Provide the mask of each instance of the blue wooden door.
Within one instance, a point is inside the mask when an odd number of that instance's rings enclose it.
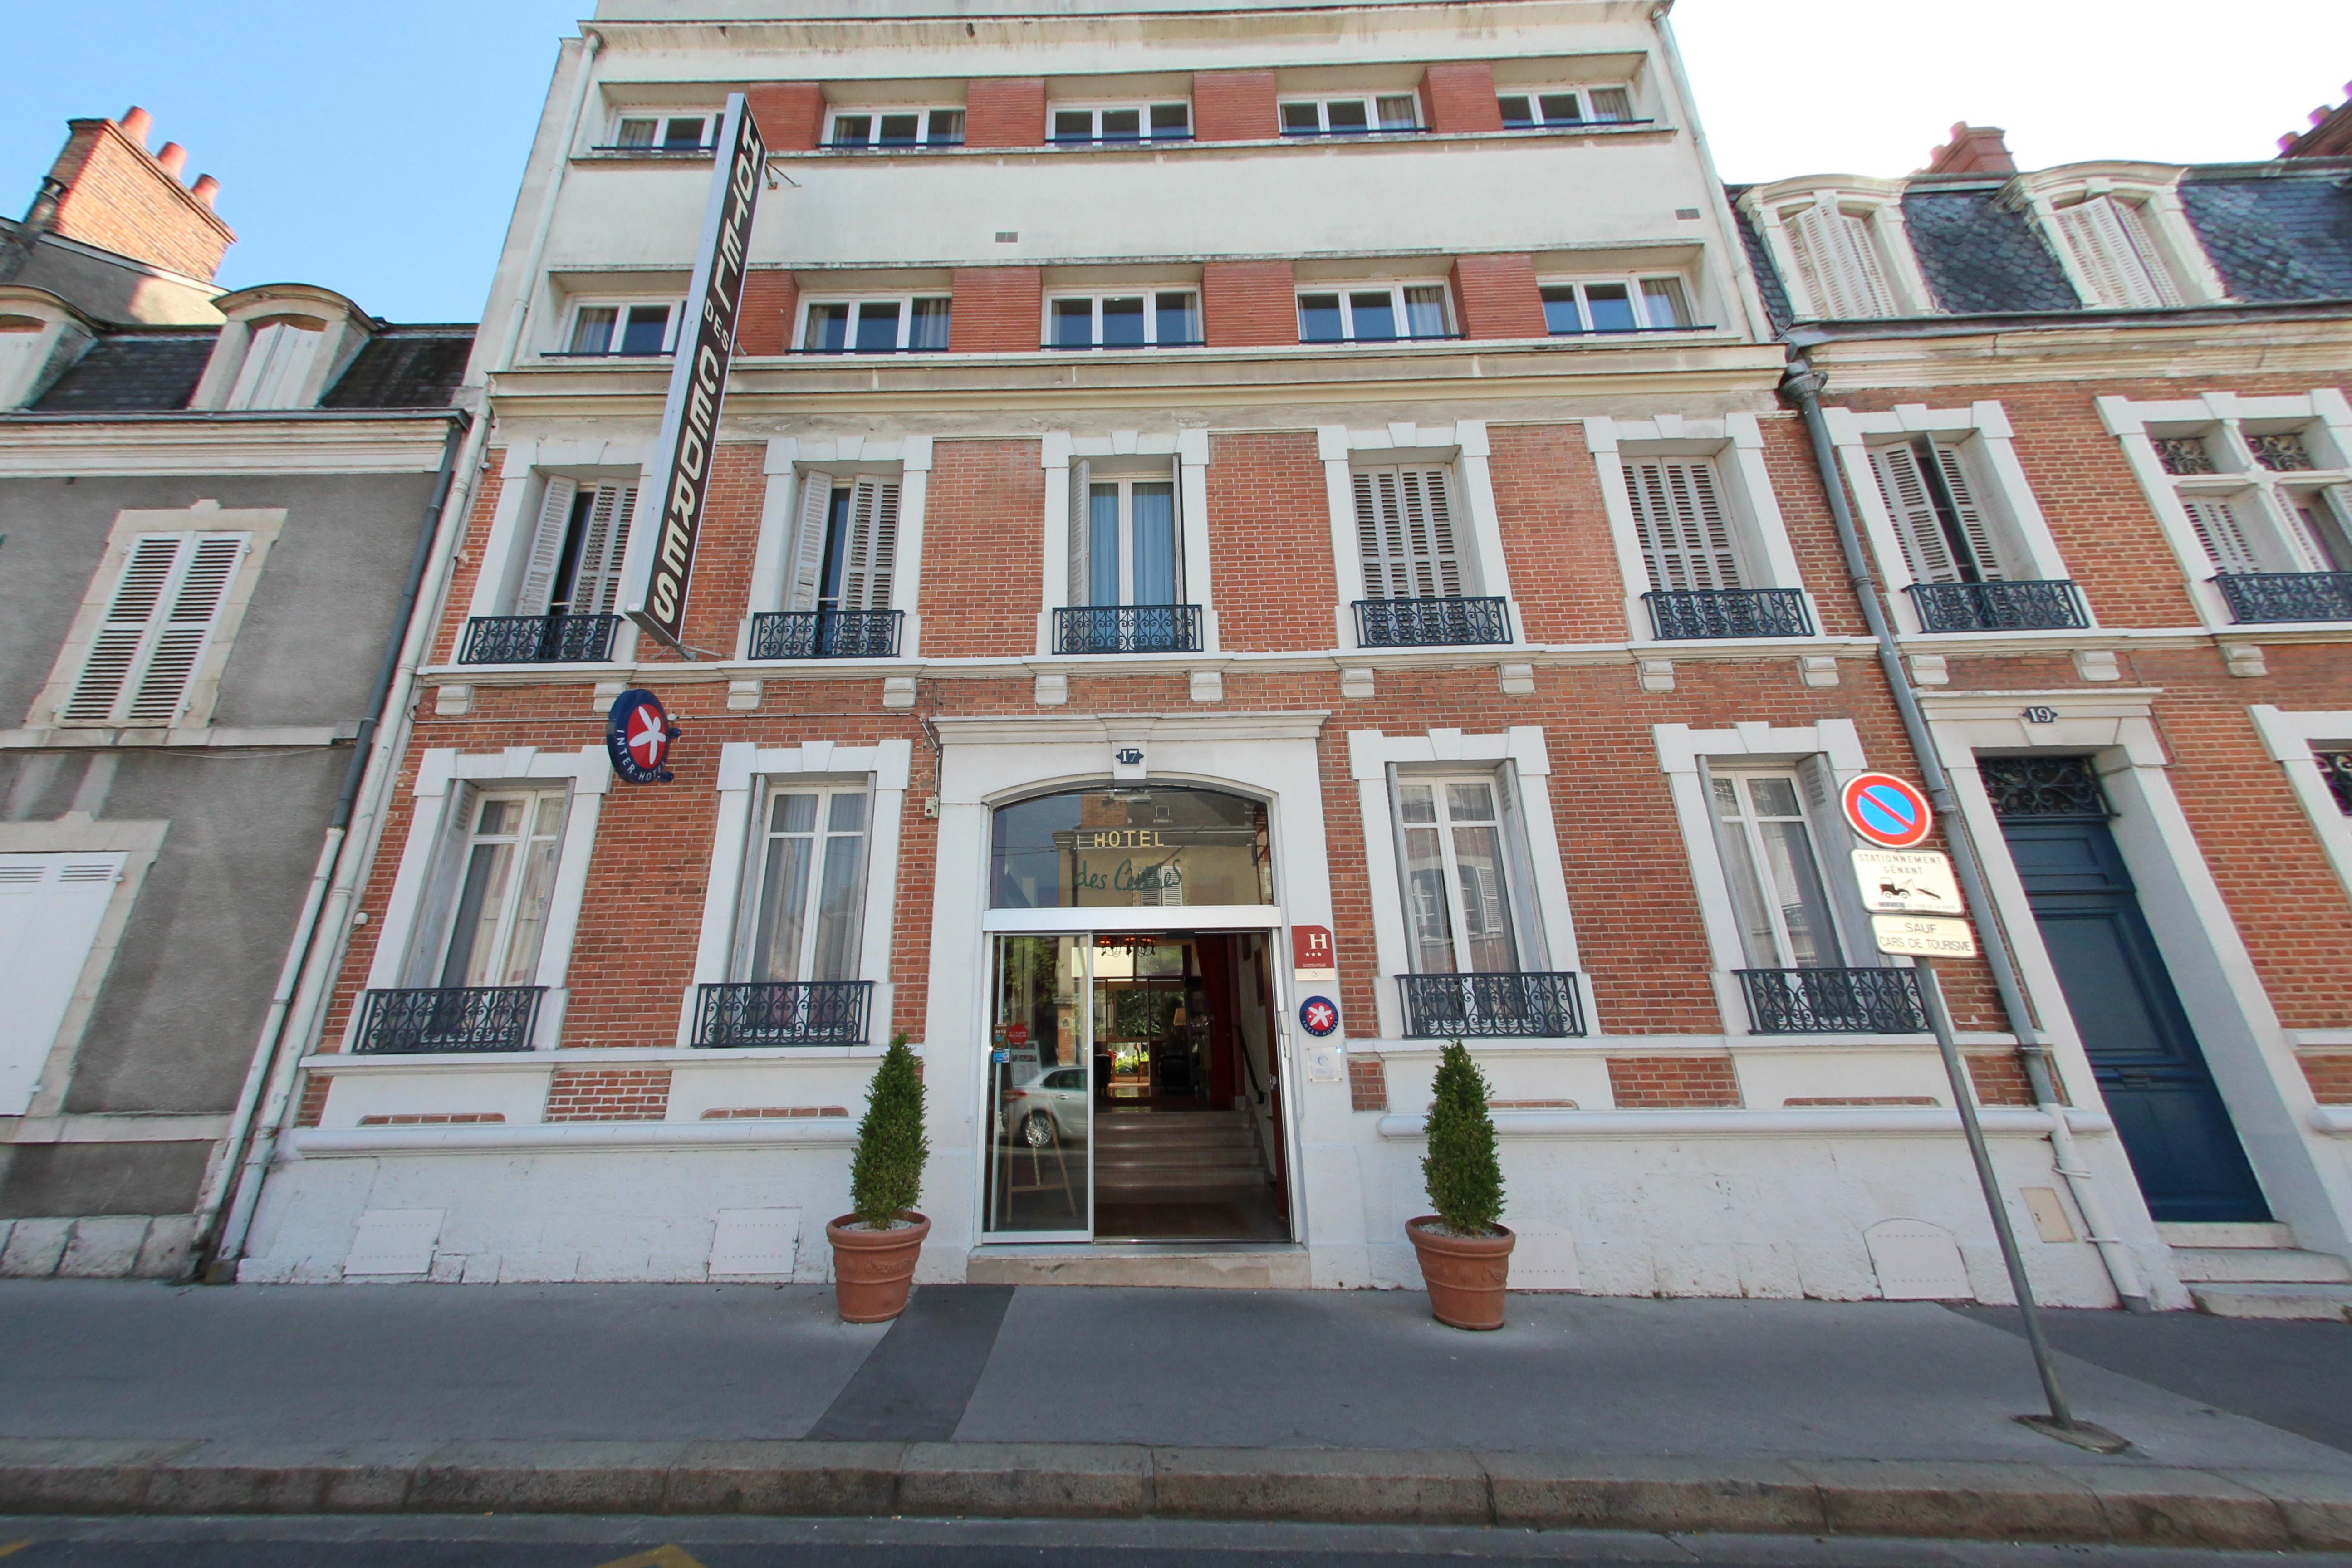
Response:
[[[2002,823],[2006,838],[2105,1099],[2154,1219],[2175,1222],[2267,1221],[2269,1211],[2150,931],[2106,822],[2090,818],[2011,818]]]

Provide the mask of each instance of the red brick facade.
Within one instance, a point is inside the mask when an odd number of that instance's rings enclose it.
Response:
[[[665,1068],[560,1068],[552,1076],[543,1118],[547,1122],[661,1121],[665,1118],[670,1089],[671,1070]]]
[[[763,83],[745,89],[746,102],[769,149],[773,152],[809,151],[820,145],[826,106],[822,87],[815,82]]]
[[[954,353],[1035,353],[1044,338],[1042,271],[1034,266],[957,269],[953,276],[950,348]]]
[[[1271,69],[1197,73],[1192,80],[1192,110],[1195,139],[1202,142],[1225,142],[1272,139],[1279,135],[1276,75]]]
[[[738,348],[744,354],[767,355],[782,353],[790,348],[795,327],[799,288],[794,274],[779,268],[747,271],[740,312]]]
[[[1203,334],[1208,343],[1216,347],[1292,344],[1299,342],[1293,268],[1289,262],[1256,262],[1211,261],[1202,266]]]
[[[1606,1061],[1612,1096],[1617,1109],[1738,1108],[1742,1102],[1732,1059],[1729,1056],[1657,1055],[1654,1056],[1612,1056]]]
[[[1479,132],[1503,131],[1492,66],[1485,60],[1433,64],[1427,68],[1420,90],[1426,127],[1437,132]]]
[[[1461,316],[1463,333],[1471,339],[1545,337],[1547,329],[1532,258],[1526,255],[1465,256],[1455,260],[1452,279],[1454,299]]]
[[[967,85],[965,145],[971,148],[1007,148],[1040,146],[1045,144],[1045,84],[1042,79],[975,79]]]

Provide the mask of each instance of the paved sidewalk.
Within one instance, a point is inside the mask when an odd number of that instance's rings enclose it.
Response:
[[[2161,1355],[2133,1350],[2129,1319],[2102,1319],[2105,1361],[2182,1362],[2210,1384],[2217,1358],[2272,1369],[2218,1404],[2069,1356],[2064,1372],[2079,1413],[2129,1437],[2131,1452],[2105,1458],[2049,1440],[2011,1419],[2039,1405],[2032,1369],[2018,1337],[1936,1305],[1515,1296],[1502,1334],[1467,1335],[1431,1322],[1420,1293],[930,1288],[889,1328],[839,1325],[823,1287],[173,1288],[48,1280],[0,1285],[0,1511],[425,1510],[688,1512],[883,1512],[1551,1522],[1639,1529],[1754,1529],[2201,1542],[2217,1546],[2352,1546],[2352,1453],[2247,1414],[2347,1384],[2352,1328],[2302,1339],[2284,1356],[2243,1336],[2200,1359],[2193,1319],[2152,1321]]]

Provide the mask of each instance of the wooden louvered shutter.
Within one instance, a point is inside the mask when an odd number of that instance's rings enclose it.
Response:
[[[1950,583],[1961,579],[1913,447],[1906,444],[1878,447],[1871,453],[1874,470],[1914,580],[1925,583]]]
[[[133,542],[109,608],[61,717],[79,722],[167,723],[179,716],[205,647],[228,595],[247,540],[241,534],[143,535]]]
[[[792,561],[793,566],[787,608],[797,613],[816,610],[834,488],[830,476],[810,471],[803,475]]]
[[[1454,597],[1462,594],[1462,576],[1444,469],[1383,468],[1357,470],[1353,476],[1360,542],[1367,597],[1382,599]]]
[[[841,608],[886,611],[889,607],[900,491],[898,483],[868,478],[856,480],[853,492],[845,555]]]
[[[547,481],[512,613],[521,616],[541,616],[548,614],[579,487],[572,479],[551,477]]]
[[[2218,571],[2225,573],[2253,573],[2264,570],[2242,521],[2231,500],[2213,498],[2182,498],[2182,505]]]
[[[2005,575],[1993,542],[1990,521],[1983,507],[1977,500],[1966,465],[1957,446],[1944,442],[1929,443],[1936,463],[1934,477],[1940,479],[1979,580],[1999,581]]]
[[[2158,256],[2139,210],[2108,196],[2095,196],[2056,213],[2062,235],[2099,298],[2093,303],[2105,308],[2151,308],[2181,304],[2180,295]]]
[[[574,572],[570,604],[571,614],[612,614],[617,600],[631,519],[637,492],[635,487],[600,483],[593,492],[583,531],[578,564]]]
[[[1663,591],[1737,589],[1741,586],[1738,559],[1712,464],[1705,459],[1649,458],[1626,462],[1625,473],[1637,530],[1654,589]]]
[[[1799,267],[1818,316],[1835,319],[1885,317],[1895,314],[1895,304],[1865,220],[1844,213],[1832,205],[1817,205],[1801,211],[1789,226]]]
[[[1090,460],[1081,459],[1072,463],[1069,468],[1068,535],[1069,576],[1067,604],[1074,608],[1090,604],[1090,544],[1092,527]]]

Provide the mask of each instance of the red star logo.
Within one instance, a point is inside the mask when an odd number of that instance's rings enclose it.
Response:
[[[1336,1026],[1337,1019],[1336,1009],[1328,1004],[1318,1003],[1308,1005],[1307,1020],[1309,1028],[1318,1032],[1327,1032]]]
[[[641,706],[633,711],[629,720],[629,733],[626,744],[632,757],[643,766],[651,769],[658,765],[667,749],[667,739],[662,720],[652,708]]]

